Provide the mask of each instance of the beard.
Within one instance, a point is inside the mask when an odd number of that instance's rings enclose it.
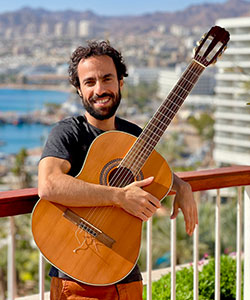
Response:
[[[117,110],[120,104],[121,98],[121,94],[120,87],[117,94],[109,93],[104,93],[100,96],[96,95],[87,100],[82,95],[82,103],[86,111],[93,117],[98,120],[105,120],[110,118],[113,117]],[[94,107],[93,103],[100,98],[104,98],[102,97],[108,97],[112,100],[112,105],[108,107],[100,108],[98,109]]]

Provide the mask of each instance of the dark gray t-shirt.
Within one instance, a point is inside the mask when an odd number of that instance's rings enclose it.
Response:
[[[41,159],[48,157],[55,157],[67,160],[71,163],[71,168],[68,174],[75,177],[80,171],[84,162],[86,155],[91,144],[96,137],[103,132],[103,131],[89,124],[84,116],[79,116],[77,117],[70,117],[58,122],[56,126],[52,130],[48,138],[43,151]],[[115,121],[117,130],[129,133],[138,137],[141,132],[141,128],[134,124],[120,118],[116,117]],[[120,282],[118,283],[127,283],[142,280],[138,265],[136,265],[129,275]],[[49,274],[51,276],[70,279],[69,277],[54,267],[52,266]]]

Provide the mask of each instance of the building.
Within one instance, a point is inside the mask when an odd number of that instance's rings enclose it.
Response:
[[[215,90],[216,94],[214,102],[215,104],[215,133],[214,142],[215,146],[213,156],[215,161],[218,166],[239,164],[240,165],[250,165],[250,106],[246,105],[250,98],[250,88],[249,84],[250,80],[250,17],[237,18],[223,19],[218,20],[217,25],[223,27],[229,31],[231,40],[226,51],[223,56],[222,60],[217,62],[218,71],[216,75],[216,86]]]
[[[45,22],[43,22],[40,26],[40,32],[39,32],[41,36],[46,37],[49,35],[49,24]]]
[[[67,24],[67,29],[66,31],[68,36],[72,38],[77,36],[78,32],[77,32],[78,30],[76,21],[72,20],[70,20]]]
[[[163,69],[159,68],[153,68],[143,67],[139,68],[139,67],[130,66],[128,69],[128,73],[129,75],[127,79],[126,77],[126,82],[130,84],[135,86],[142,82],[146,83],[150,83],[157,82],[158,80],[159,72]]]
[[[57,37],[62,37],[63,35],[63,24],[62,22],[58,22],[55,24],[54,31],[54,36]]]
[[[78,27],[79,37],[85,38],[89,36],[90,34],[90,23],[88,21],[82,20],[81,22],[80,20]]]
[[[215,74],[215,68],[207,68],[201,76],[188,97],[187,98],[184,105],[187,107],[199,109],[205,109],[213,107],[214,94],[215,78],[214,80]],[[184,64],[180,64],[173,68],[168,68],[159,72],[158,85],[158,97],[161,99],[165,99],[176,84],[179,79],[184,71],[188,66]]]

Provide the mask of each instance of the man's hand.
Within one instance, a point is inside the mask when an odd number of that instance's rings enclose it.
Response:
[[[196,203],[193,196],[192,190],[190,184],[184,181],[178,177],[174,174],[173,190],[176,191],[176,195],[174,199],[173,207],[173,211],[171,216],[171,220],[177,217],[179,210],[180,209],[181,209],[184,216],[185,223],[186,227],[186,232],[191,236],[195,228],[196,224],[198,224],[198,215]]]
[[[132,183],[125,187],[124,186],[125,195],[124,199],[120,203],[120,207],[129,213],[139,218],[144,221],[146,221],[155,213],[157,209],[161,207],[161,204],[159,200],[151,194],[141,188],[150,185],[153,181],[154,177],[150,177],[140,181],[136,181]]]

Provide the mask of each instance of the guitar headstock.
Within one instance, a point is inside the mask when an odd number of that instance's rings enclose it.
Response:
[[[206,67],[211,64],[216,62],[217,58],[222,55],[226,48],[228,42],[230,38],[230,36],[229,32],[225,30],[225,29],[218,26],[213,26],[210,30],[201,40],[199,43],[199,45],[195,50],[195,52],[194,59],[205,67]]]

